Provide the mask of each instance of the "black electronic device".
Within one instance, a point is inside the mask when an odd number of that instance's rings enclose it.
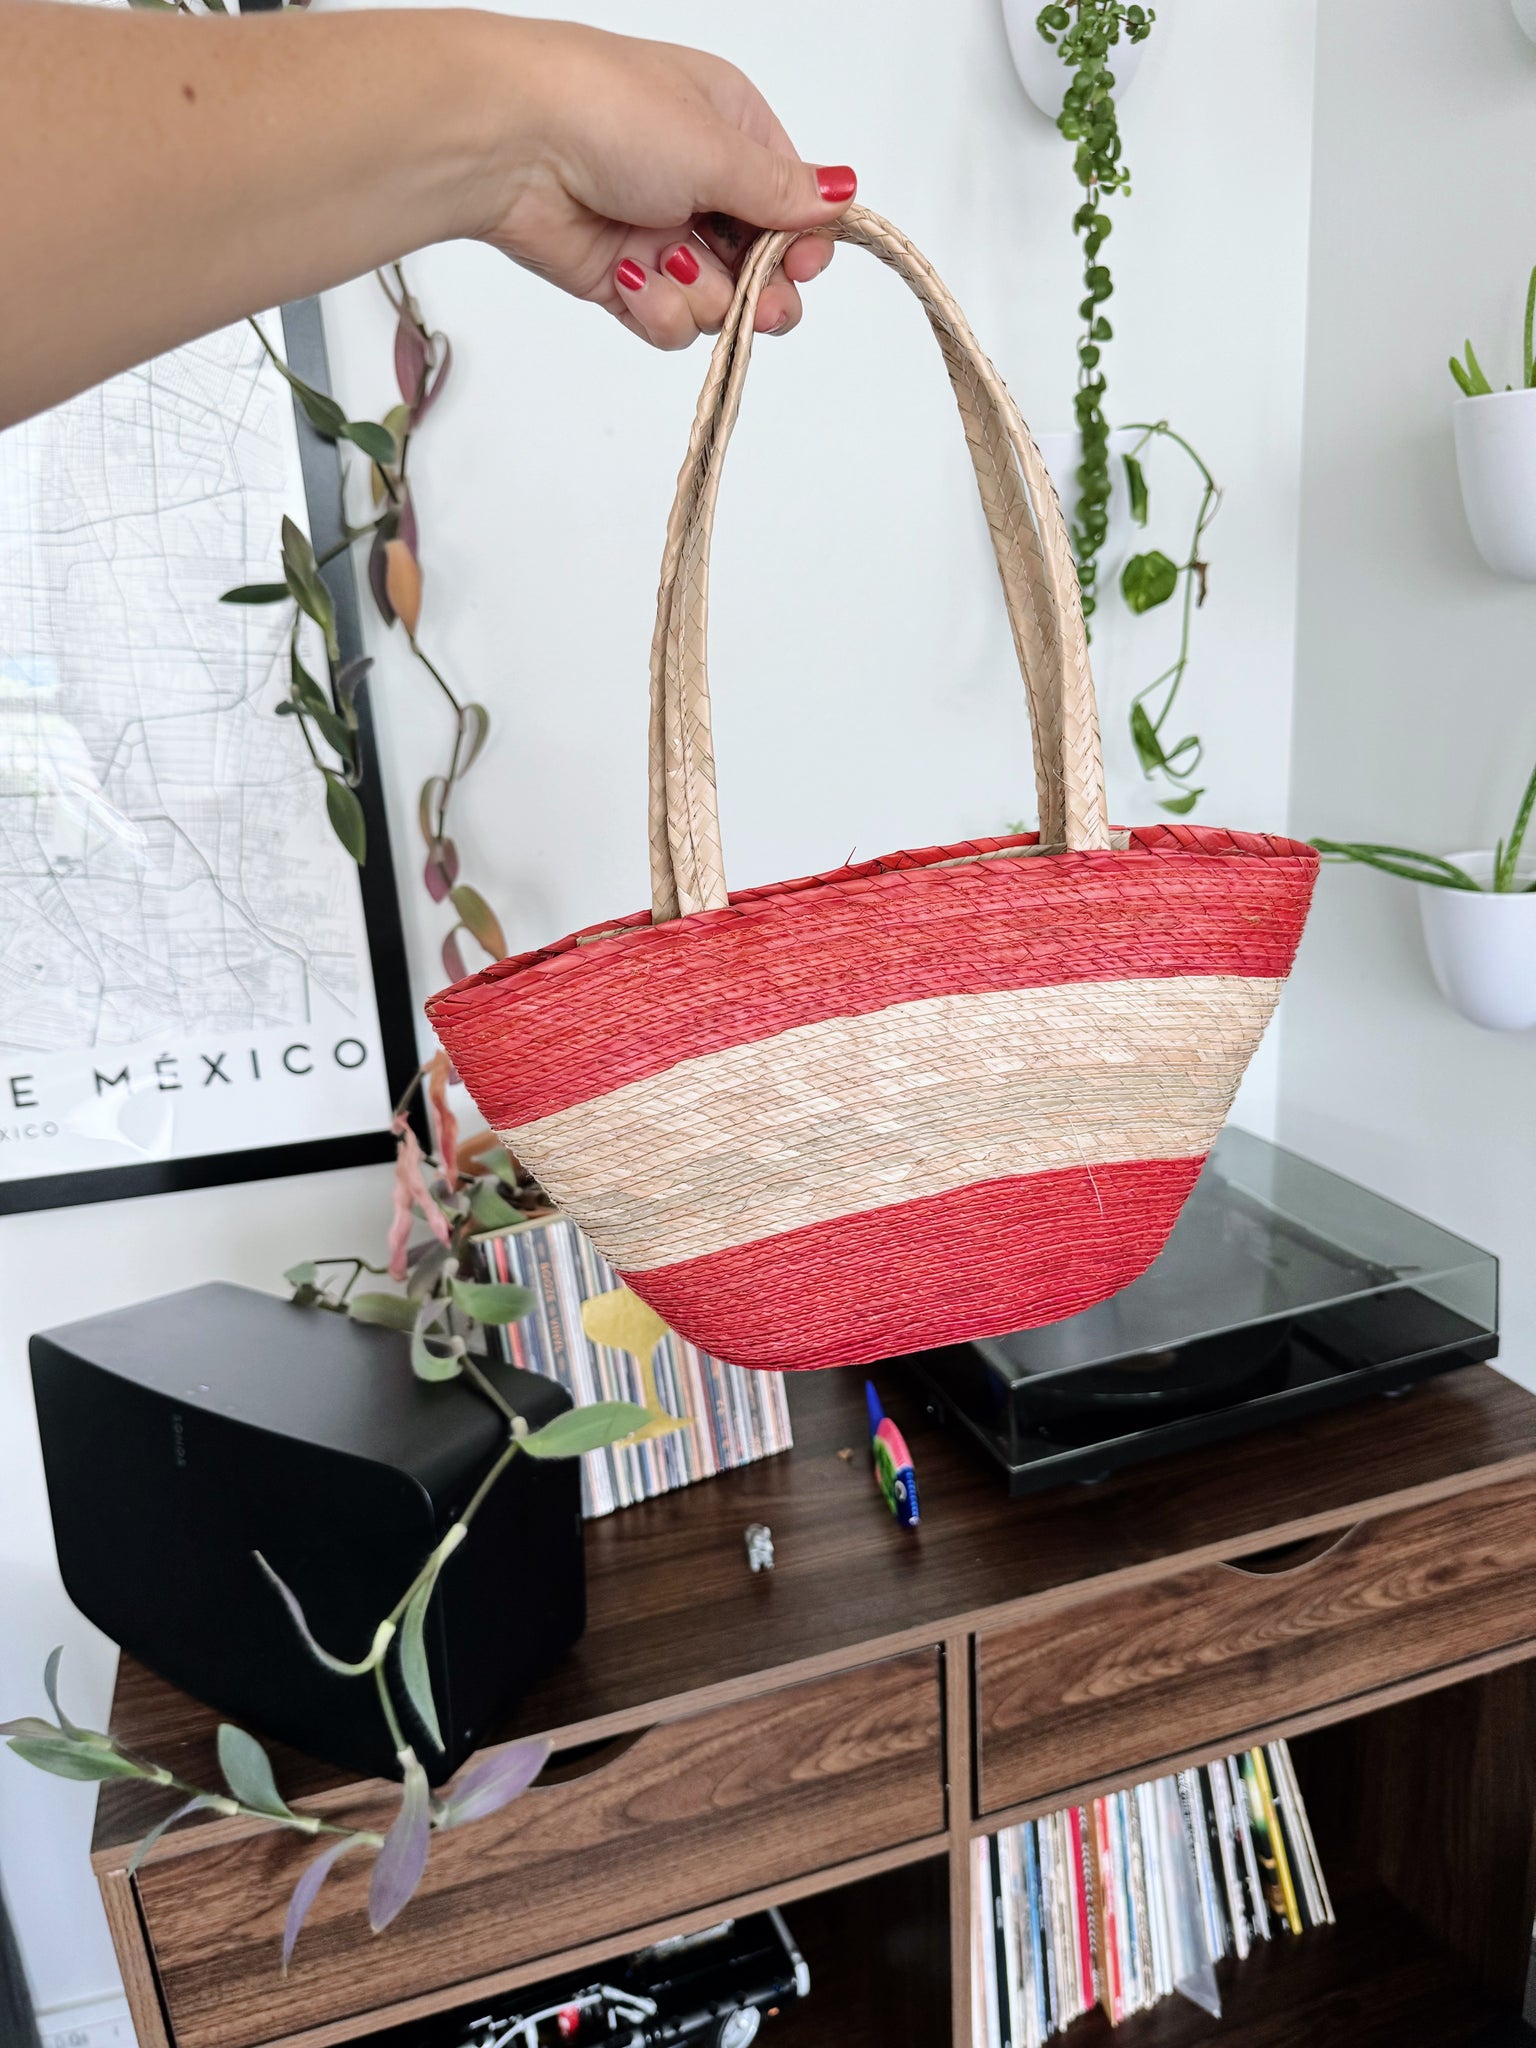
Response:
[[[1497,1355],[1498,1264],[1494,1256],[1319,1165],[1244,1131],[1223,1131],[1161,1255],[1135,1283],[1088,1311],[1037,1329],[922,1354],[917,1362],[936,1409],[971,1434],[1005,1470],[1012,1494],[1024,1495],[1067,1481],[1095,1480],[1124,1465],[1284,1422],[1371,1395],[1399,1393],[1430,1376]]]
[[[742,2048],[758,2039],[763,2021],[810,1994],[809,1970],[777,1908],[662,1941],[618,1961],[506,1995],[489,2008],[472,2008],[391,2029],[370,2038],[369,2048],[547,2048],[682,2048]]]
[[[250,1728],[346,1769],[392,1775],[397,1767],[372,1684],[329,1672],[307,1652],[258,1552],[294,1593],[318,1642],[348,1661],[366,1656],[375,1632],[506,1443],[506,1422],[465,1380],[428,1384],[411,1372],[407,1336],[241,1287],[212,1283],[43,1333],[31,1339],[32,1376],[60,1569],[66,1589],[83,1613],[151,1669]],[[583,1631],[585,1600],[578,1461],[520,1457],[500,1479],[442,1572],[425,1627],[428,1661],[445,1747],[440,1753],[418,1732],[417,1751],[439,1783]],[[488,1359],[483,1370],[534,1430],[572,1404],[554,1381]]]

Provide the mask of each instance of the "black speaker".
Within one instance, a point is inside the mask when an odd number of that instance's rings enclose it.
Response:
[[[412,1373],[406,1336],[230,1284],[210,1284],[34,1336],[29,1353],[61,1577],[80,1611],[150,1668],[242,1724],[344,1768],[392,1775],[396,1763],[372,1682],[330,1673],[305,1648],[278,1592],[254,1559],[258,1550],[298,1598],[317,1641],[338,1656],[355,1662],[504,1445],[507,1427],[490,1402],[463,1381],[425,1384]],[[586,1619],[578,1461],[515,1458],[441,1572],[425,1635],[444,1752],[437,1752],[403,1706],[402,1720],[434,1782],[441,1782],[580,1635]],[[534,1430],[572,1405],[555,1382],[488,1359],[483,1370]]]

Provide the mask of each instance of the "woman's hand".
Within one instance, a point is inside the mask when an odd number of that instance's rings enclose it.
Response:
[[[7,289],[4,347],[0,349],[0,427],[232,319],[329,287],[437,241],[477,235],[570,292],[605,307],[658,347],[675,348],[722,325],[738,260],[753,229],[822,227],[853,199],[853,173],[802,164],[764,101],[733,66],[695,51],[473,9],[396,7],[187,19],[163,12],[0,0],[0,193],[0,272]],[[796,243],[760,304],[758,324],[782,331],[800,317],[798,286],[824,267],[832,247],[825,237]]]
[[[518,113],[507,129],[507,166],[484,239],[568,292],[605,308],[660,349],[677,349],[720,329],[731,301],[736,270],[756,230],[816,227],[835,219],[855,196],[852,170],[803,163],[763,97],[734,66],[700,51],[550,22],[515,22]],[[801,319],[800,286],[819,274],[833,255],[829,237],[812,235],[794,244],[758,304],[757,331],[785,333]]]

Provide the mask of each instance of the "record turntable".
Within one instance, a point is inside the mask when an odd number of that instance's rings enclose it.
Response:
[[[1422,1379],[1497,1355],[1498,1264],[1494,1256],[1328,1170],[1243,1130],[1223,1131],[1163,1252],[1142,1277],[1111,1299],[1053,1325],[919,1355],[916,1361],[935,1410],[972,1435],[1002,1467],[1016,1496],[1066,1481],[1097,1479],[1128,1463],[1228,1437],[1370,1396],[1401,1393]]]

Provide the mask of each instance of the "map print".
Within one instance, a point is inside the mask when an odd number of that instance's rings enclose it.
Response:
[[[294,721],[272,715],[286,688],[288,608],[220,605],[223,589],[273,578],[282,514],[306,521],[289,391],[244,326],[210,336],[0,435],[0,1181],[378,1130],[388,1123],[387,1089],[357,872],[327,826],[322,792]],[[308,666],[323,674],[323,652],[309,648]]]

